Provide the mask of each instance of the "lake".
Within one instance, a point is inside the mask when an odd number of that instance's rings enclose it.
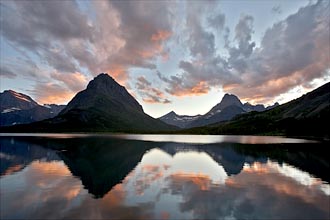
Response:
[[[326,144],[300,139],[260,136],[139,135],[41,134],[0,134],[1,177],[0,182],[0,219],[330,219],[330,196],[329,155],[326,150]]]

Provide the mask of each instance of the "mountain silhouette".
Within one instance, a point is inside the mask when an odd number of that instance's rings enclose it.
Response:
[[[120,85],[111,77],[108,74],[102,73],[90,81],[86,89],[77,93],[73,99],[68,104],[59,114],[57,117],[40,122],[34,123],[24,126],[16,126],[7,130],[20,131],[27,131],[29,130],[46,132],[61,131],[68,132],[72,131],[89,132],[99,131],[118,132],[148,132],[155,131],[174,130],[175,127],[167,124],[144,113],[142,107],[127,91],[124,87]]]
[[[176,126],[182,128],[187,128],[198,127],[207,125],[223,121],[227,121],[231,119],[240,114],[253,111],[257,111],[259,112],[271,109],[279,105],[280,104],[276,103],[275,104],[266,108],[261,104],[253,105],[249,103],[242,104],[242,103],[238,97],[232,94],[225,94],[220,102],[213,107],[210,111],[203,115],[190,116],[184,115],[178,115],[173,111],[159,118],[161,120],[168,124]]]
[[[262,112],[252,112],[243,114],[236,117],[233,120],[199,128],[188,130],[185,132],[192,133],[223,134],[277,134],[295,136],[310,136],[329,137],[330,133],[330,129],[328,123],[330,120],[330,83],[326,83],[326,84],[306,94],[301,97],[266,111]]]

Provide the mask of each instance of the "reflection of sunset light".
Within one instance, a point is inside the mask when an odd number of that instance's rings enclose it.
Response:
[[[247,164],[244,164],[243,171],[250,173],[256,173],[254,172],[261,173],[269,173],[272,171],[268,168],[270,167],[264,166],[265,165],[259,162],[256,162],[251,165]]]
[[[134,140],[138,140],[158,142],[165,142],[188,143],[198,143],[202,144],[223,143],[231,143],[254,144],[267,144],[288,143],[315,143],[315,141],[302,139],[289,138],[269,136],[256,136],[248,135],[250,136],[224,135],[153,135],[155,134],[147,135],[131,135],[123,134],[121,135],[113,135],[111,136],[127,139]]]
[[[307,186],[312,187],[321,191],[326,195],[330,195],[330,184],[325,184],[319,179],[314,177],[307,173],[285,163],[281,165],[275,162],[269,161],[264,164],[259,162],[255,162],[251,165],[247,164],[244,165],[243,170],[246,173],[254,173],[259,175],[266,174],[280,175],[291,179],[301,186]],[[279,191],[289,194],[292,190],[287,185],[277,184],[274,188]]]
[[[45,175],[67,176],[71,175],[71,174],[69,170],[64,164],[63,162],[49,162],[35,161],[31,163],[30,168],[30,169],[35,170],[39,173]]]
[[[170,213],[165,211],[163,211],[162,213],[161,211],[160,218],[163,219],[169,219],[170,217]]]
[[[64,197],[65,196],[67,200],[71,200],[77,196],[78,196],[81,190],[81,189],[77,187],[75,188],[70,189],[65,193]]]
[[[110,192],[105,195],[102,201],[102,206],[106,208],[106,207],[110,207],[122,205],[123,201],[124,200],[126,195],[125,190],[123,184],[117,184]]]
[[[148,172],[154,172],[158,171],[160,167],[156,165],[146,164],[147,165],[143,165],[142,170]]]
[[[174,182],[179,184],[192,183],[199,187],[199,189],[204,191],[209,189],[211,182],[211,180],[209,176],[204,174],[198,173],[192,173],[176,172],[178,173],[174,173],[170,176],[173,181]]]
[[[227,180],[226,178],[225,185],[227,186],[235,188],[239,188],[242,186],[232,178],[228,178]]]
[[[9,175],[21,170],[24,166],[22,165],[16,165],[11,167],[10,167],[6,170],[5,171],[3,175]]]

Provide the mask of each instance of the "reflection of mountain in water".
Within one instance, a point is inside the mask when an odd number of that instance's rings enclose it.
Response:
[[[219,165],[223,166],[224,170],[226,171],[227,175],[235,175],[240,173],[245,163],[250,163],[258,161],[263,163],[267,162],[267,158],[262,156],[255,158],[251,158],[253,157],[247,155],[238,153],[234,147],[238,144],[230,143],[215,144],[201,145],[189,145],[170,143],[168,143],[160,148],[172,156],[179,152],[186,151],[195,151],[204,152],[211,156]]]
[[[330,156],[328,152],[328,143],[307,143],[303,144],[289,144],[255,145],[244,145],[236,144],[233,149],[239,154],[249,155],[256,158],[266,157],[278,162],[279,164],[286,163],[298,168],[311,174],[316,177],[318,177],[325,181],[330,182],[330,176],[329,172],[330,166]]]
[[[67,140],[65,146],[67,149],[59,154],[74,176],[78,176],[87,190],[97,198],[103,197],[114,186],[123,180],[135,167],[138,164],[146,150],[149,150],[148,145],[140,141],[131,141],[111,139],[96,139],[73,139]]]
[[[267,163],[268,158],[279,162],[277,163],[287,163],[304,171],[306,171],[330,183],[330,177],[328,171],[330,167],[329,163],[330,157],[327,151],[325,144],[314,143],[296,144],[264,144],[266,145],[258,144],[251,144],[247,145],[243,144],[231,143],[209,144],[205,145],[187,145],[183,144],[167,143],[160,148],[172,156],[179,152],[186,151],[196,151],[205,152],[211,156],[218,164],[222,166],[228,175],[235,175],[240,173],[245,163],[251,164],[255,162]]]
[[[284,162],[299,168],[325,180],[329,182],[329,157],[324,148],[321,144],[277,145],[249,145],[225,143],[220,144],[198,145],[171,143],[164,143],[139,141],[118,139],[95,137],[89,138],[47,139],[43,138],[26,138],[1,138],[1,174],[5,173],[9,168],[18,165],[25,166],[34,160],[46,159],[46,161],[62,159],[68,167],[72,174],[78,177],[86,189],[97,198],[103,197],[114,186],[122,181],[136,166],[141,160],[146,151],[153,148],[159,148],[171,155],[184,151],[195,151],[204,152],[211,156],[220,166],[222,166],[228,175],[235,175],[240,173],[245,163],[250,163],[256,162],[266,163],[267,157],[280,163]],[[44,148],[40,146],[58,150],[58,152]]]
[[[48,161],[61,160],[54,151],[42,147],[42,146],[31,143],[25,141],[21,141],[17,138],[1,137],[0,142],[0,157],[1,161],[0,166],[0,175],[4,175],[13,173],[21,170],[35,160],[41,160]]]

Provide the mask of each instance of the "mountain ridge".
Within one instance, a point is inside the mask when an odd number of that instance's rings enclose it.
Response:
[[[55,117],[64,107],[64,105],[58,105],[52,104],[44,105],[40,105],[29,96],[25,94],[17,92],[13,90],[6,90],[0,94],[0,126],[6,126],[18,124],[25,124],[50,118]]]
[[[249,103],[242,103],[239,98],[235,95],[226,93],[223,97],[220,102],[210,109],[206,114],[202,115],[189,116],[183,115],[178,115],[172,111],[158,118],[168,124],[177,126],[181,128],[188,128],[204,126],[222,121],[226,121],[230,120],[236,116],[248,112],[253,111],[257,111],[259,112],[268,110],[279,105],[280,104],[276,103],[274,105],[266,107],[261,104],[253,105]]]
[[[260,134],[275,135],[300,136],[305,136],[322,137],[329,140],[330,130],[328,123],[330,120],[330,81],[314,90],[305,94],[299,98],[295,99],[269,110],[262,112],[251,112],[240,115],[237,116],[230,121],[217,123],[203,127],[193,128],[182,131],[182,133],[215,134],[235,134],[256,135]]]
[[[6,129],[21,132],[25,132],[30,129],[36,132],[105,132],[149,132],[171,130],[175,130],[176,128],[152,117],[144,113],[142,106],[130,95],[124,87],[120,85],[111,77],[105,73],[101,73],[92,80],[89,83],[85,89],[77,93],[63,110],[56,117],[24,126],[15,126]]]

